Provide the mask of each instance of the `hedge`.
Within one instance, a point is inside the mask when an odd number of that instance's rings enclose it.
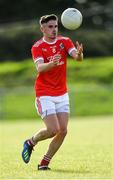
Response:
[[[26,30],[28,29],[17,31],[12,31],[11,33],[7,33],[7,35],[5,32],[0,34],[0,61],[11,60],[15,60],[19,61],[31,57],[31,47],[34,42],[41,38],[42,34],[38,31],[38,28],[33,28]],[[77,39],[79,42],[83,43],[84,49],[84,55],[87,57],[105,56],[109,56],[113,55],[113,33],[110,31],[99,31],[87,30],[83,30],[79,29],[81,30],[71,31],[64,31],[60,30],[60,34],[70,37],[73,41],[75,43]]]

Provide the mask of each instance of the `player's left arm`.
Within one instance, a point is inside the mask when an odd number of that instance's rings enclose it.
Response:
[[[74,50],[70,53],[70,57],[71,56],[78,61],[82,61],[83,59],[83,45],[81,44],[79,44],[78,40],[76,43],[76,50]]]

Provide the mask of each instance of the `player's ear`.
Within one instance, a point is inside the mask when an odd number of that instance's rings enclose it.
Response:
[[[43,26],[40,26],[41,33],[42,32],[44,32],[44,30]]]
[[[45,31],[45,25],[41,25],[40,28],[41,32],[44,33]]]

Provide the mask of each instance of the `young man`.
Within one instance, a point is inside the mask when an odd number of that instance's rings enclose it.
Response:
[[[52,158],[58,150],[62,144],[67,133],[67,128],[69,112],[69,99],[66,84],[66,58],[68,54],[72,57],[78,61],[82,61],[83,57],[83,48],[81,43],[81,45],[76,41],[76,49],[72,41],[67,37],[57,36],[58,30],[58,19],[56,15],[52,14],[50,15],[46,15],[40,18],[40,28],[43,34],[43,37],[33,45],[32,50],[32,56],[37,69],[38,74],[35,85],[36,97],[36,107],[37,111],[43,120],[45,124],[45,129],[42,129],[35,134],[34,134],[32,138],[26,140],[23,146],[22,157],[25,163],[29,162],[32,152],[33,148],[38,142],[49,138],[53,138],[50,144],[46,153],[38,166],[38,170],[46,170],[50,169],[48,166]]]

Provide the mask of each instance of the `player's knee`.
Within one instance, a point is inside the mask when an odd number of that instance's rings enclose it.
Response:
[[[59,128],[56,128],[49,130],[49,133],[50,137],[54,137],[57,133],[58,135],[58,132],[61,130]]]
[[[59,133],[60,129],[58,128],[56,128],[52,130],[52,132],[53,136],[54,136]]]
[[[67,128],[62,128],[60,129],[60,133],[62,136],[66,136],[67,134]]]

